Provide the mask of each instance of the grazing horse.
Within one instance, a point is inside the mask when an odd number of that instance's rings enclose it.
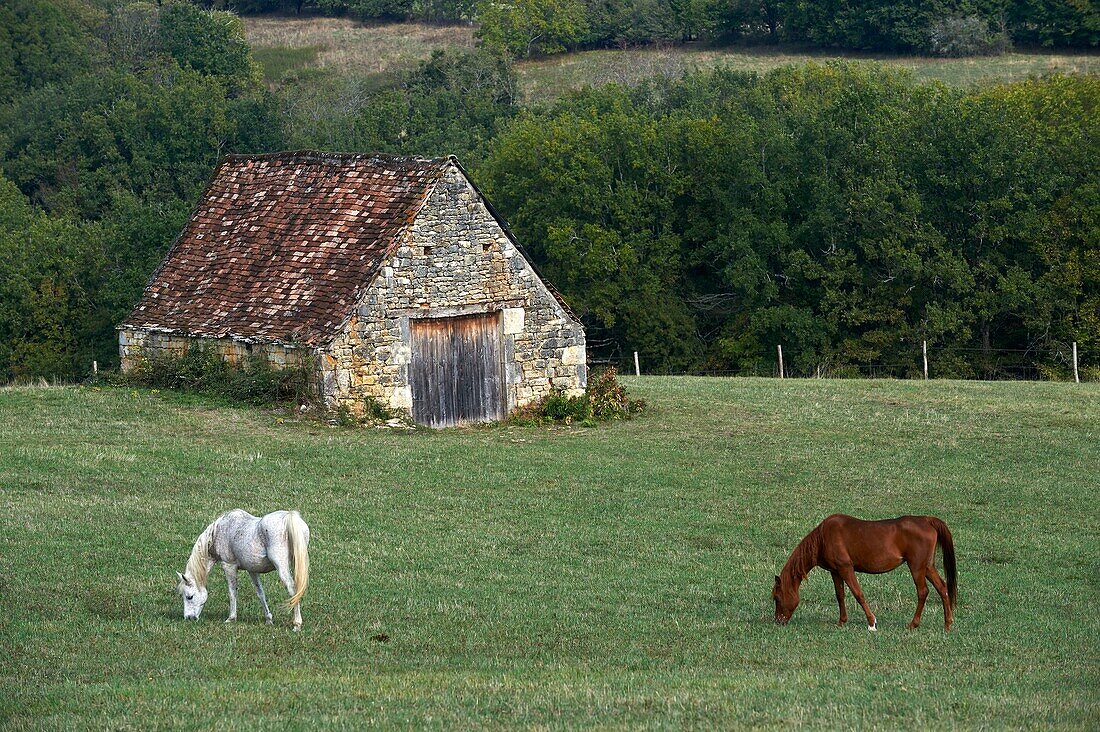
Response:
[[[944,610],[945,631],[950,630],[956,599],[956,568],[953,540],[947,524],[932,516],[903,516],[892,520],[865,521],[837,513],[825,519],[798,544],[774,583],[775,621],[780,624],[788,623],[799,602],[798,587],[813,567],[821,567],[832,573],[842,626],[848,620],[843,591],[846,584],[865,612],[869,631],[877,631],[877,621],[863,595],[855,572],[878,574],[894,570],[904,562],[908,565],[916,587],[918,600],[915,615],[907,628],[918,628],[928,592],[926,579],[931,581],[941,598]],[[937,573],[934,562],[937,544],[942,548],[946,581]]]
[[[258,574],[275,570],[290,596],[284,607],[293,609],[294,631],[300,630],[302,623],[300,602],[308,586],[309,564],[308,547],[310,530],[297,511],[276,511],[259,518],[237,508],[223,514],[205,528],[195,542],[183,574],[176,572],[179,579],[178,590],[184,602],[184,618],[198,620],[208,596],[206,582],[208,573],[215,563],[220,563],[227,580],[229,591],[229,615],[226,622],[235,621],[237,616],[237,572],[240,567],[248,572],[261,603],[267,625],[274,621]]]

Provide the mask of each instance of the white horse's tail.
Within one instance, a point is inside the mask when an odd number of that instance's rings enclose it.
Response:
[[[287,601],[286,606],[290,609],[299,603],[307,590],[309,577],[309,564],[308,545],[306,535],[308,529],[305,523],[297,511],[289,511],[286,518],[286,528],[289,547],[293,563],[293,573],[296,589],[295,594]]]

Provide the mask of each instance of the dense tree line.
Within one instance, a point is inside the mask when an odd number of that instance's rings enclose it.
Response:
[[[941,354],[940,374],[979,375],[993,362],[993,349],[1029,349],[1048,355],[1077,339],[1090,352],[1100,346],[1100,183],[1095,162],[1100,156],[1100,82],[1095,77],[1029,82],[965,92],[918,84],[880,67],[832,65],[788,68],[763,78],[716,71],[630,90],[611,87],[574,96],[549,109],[524,113],[496,140],[479,176],[487,191],[587,323],[593,340],[644,353],[652,368],[748,371],[773,365],[775,344],[783,344],[801,373],[881,362],[919,365],[920,342],[927,339]]]
[[[479,36],[486,45],[522,57],[586,48],[691,41],[696,39],[789,42],[811,47],[959,56],[994,53],[1013,45],[1055,47],[1096,47],[1100,40],[1100,6],[1084,0],[503,0],[194,0],[205,7],[228,8],[244,14],[276,12],[325,12],[374,21],[413,19],[435,22],[477,22]]]
[[[1060,78],[964,91],[914,83],[903,74],[865,65],[798,66],[759,77],[721,72],[579,92],[545,108],[520,109],[514,73],[505,57],[490,53],[438,54],[413,71],[385,77],[342,76],[318,70],[293,73],[272,91],[262,86],[236,16],[183,3],[92,5],[74,0],[14,0],[0,9],[0,132],[0,381],[33,376],[75,377],[117,361],[114,326],[128,312],[186,218],[221,154],[308,148],[460,156],[588,327],[595,356],[643,351],[651,368],[747,370],[771,368],[775,343],[783,343],[796,370],[837,372],[867,362],[918,362],[919,342],[928,339],[937,351],[940,374],[986,374],[994,349],[1018,349],[1020,362],[1057,368],[1057,353],[1075,339],[1087,355],[1100,351],[1100,140],[1097,78]]]

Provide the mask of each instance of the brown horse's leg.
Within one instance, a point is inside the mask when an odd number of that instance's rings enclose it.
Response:
[[[873,631],[877,630],[877,621],[868,604],[865,599],[858,581],[852,565],[844,566],[838,568],[839,573],[864,611],[867,619],[868,629]]]
[[[938,573],[933,565],[928,570],[928,576],[941,598],[944,610],[945,626],[945,631],[949,631],[953,622],[953,609],[950,602],[946,583]]]
[[[917,593],[917,604],[915,614],[908,628],[913,629],[919,627],[924,606],[928,595],[928,591],[924,567],[910,565],[910,569]]]
[[[840,612],[839,624],[844,625],[848,619],[846,608],[844,592],[844,584],[842,578],[837,572],[833,571],[832,576]]]

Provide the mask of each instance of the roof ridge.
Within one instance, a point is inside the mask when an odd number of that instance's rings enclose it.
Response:
[[[302,149],[302,150],[261,153],[232,153],[224,155],[222,161],[239,162],[261,160],[287,160],[314,159],[338,161],[343,162],[361,160],[387,160],[397,162],[408,162],[431,163],[441,165],[458,160],[454,155],[448,155],[444,157],[427,157],[416,155],[402,155],[378,152],[364,153]]]

